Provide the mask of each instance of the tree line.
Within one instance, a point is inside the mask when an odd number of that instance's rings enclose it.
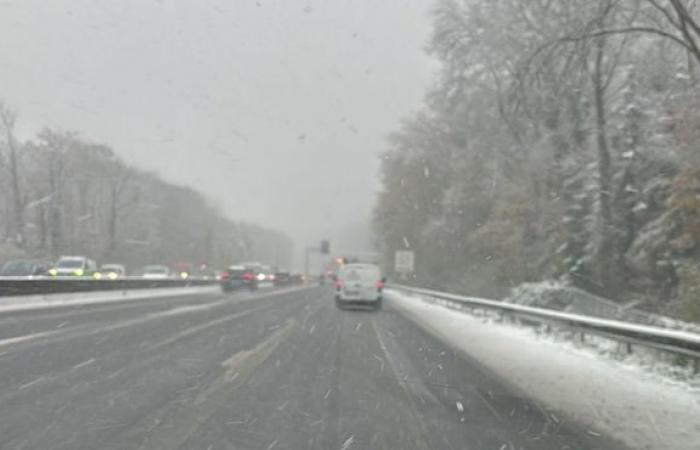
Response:
[[[219,267],[243,260],[257,260],[288,267],[291,261],[292,242],[285,234],[253,224],[232,221],[211,205],[203,195],[189,187],[166,182],[157,175],[128,165],[107,145],[89,141],[75,132],[43,128],[31,140],[21,141],[16,137],[17,111],[0,101],[0,258],[0,262],[18,258],[53,260],[64,254],[86,255],[99,261],[124,263],[133,267],[156,263],[172,264],[182,262]]]
[[[382,188],[374,214],[374,226],[386,261],[391,261],[394,250],[409,249],[416,251],[415,283],[489,296],[524,282],[559,279],[599,295],[621,301],[634,300],[649,309],[686,318],[700,319],[700,98],[697,87],[700,74],[700,5],[694,0],[529,0],[440,0],[433,12],[433,29],[427,50],[441,62],[440,72],[421,109],[403,120],[400,129],[391,135],[381,161]]]

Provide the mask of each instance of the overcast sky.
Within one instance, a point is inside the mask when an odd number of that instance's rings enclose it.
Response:
[[[431,1],[419,0],[257,0],[4,0],[0,4],[0,97],[19,110],[21,137],[29,137],[43,126],[77,130],[86,138],[112,145],[127,162],[156,171],[167,179],[194,186],[235,219],[252,221],[288,232],[300,247],[369,217],[378,187],[378,153],[383,149],[385,136],[396,128],[400,118],[417,109],[436,72],[435,63],[423,52],[430,30]]]

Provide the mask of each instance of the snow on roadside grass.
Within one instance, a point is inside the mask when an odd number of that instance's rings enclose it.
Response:
[[[696,373],[693,366],[694,360],[689,357],[633,344],[630,348],[626,344],[613,339],[580,332],[554,326],[538,325],[531,325],[522,329],[529,330],[541,338],[564,343],[566,345],[571,345],[582,351],[588,351],[596,357],[603,356],[631,366],[635,369],[643,368],[645,371],[655,373],[663,377],[679,381],[692,387],[700,388],[700,374]],[[502,323],[502,317],[498,312],[486,309],[473,309],[448,300],[430,298],[429,301],[446,308],[467,313],[480,318],[486,323]],[[668,329],[693,334],[692,330],[683,330],[675,328]],[[521,325],[517,319],[511,319],[511,325]]]
[[[634,308],[634,303],[621,304],[595,295],[561,281],[549,280],[541,282],[524,283],[513,289],[510,295],[503,300],[507,302],[555,310],[559,311],[630,322],[689,332],[700,333],[700,325],[682,321],[668,317],[639,310]]]
[[[175,287],[163,288],[98,291],[75,293],[64,293],[0,297],[0,314],[9,312],[64,307],[120,302],[141,301],[156,298],[190,296],[206,296],[223,295],[218,285],[210,286]],[[262,289],[253,294],[249,294],[253,299],[262,296],[274,296],[309,288],[303,285],[277,289]]]
[[[218,293],[221,289],[217,286],[206,286],[202,287],[185,287],[102,291],[75,293],[64,293],[20,296],[10,297],[0,297],[0,313],[9,312],[70,306],[141,300],[155,298]]]
[[[533,329],[515,325],[495,323],[491,317],[478,318],[390,290],[387,294],[387,304],[418,324],[437,337],[474,358],[506,381],[549,407],[559,411],[582,425],[616,438],[635,449],[697,449],[700,441],[700,389],[646,371],[641,367],[605,358],[595,351],[540,335]]]

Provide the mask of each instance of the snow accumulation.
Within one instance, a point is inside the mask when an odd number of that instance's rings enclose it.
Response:
[[[161,297],[170,297],[221,292],[218,286],[204,286],[202,287],[188,287],[145,289],[114,291],[103,291],[80,293],[65,293],[55,294],[0,297],[0,313],[4,312],[50,308],[64,306],[72,306],[114,302],[133,301]]]
[[[647,371],[641,367],[606,358],[595,352],[570,342],[557,341],[537,334],[534,329],[510,324],[496,323],[487,318],[480,318],[425,301],[419,298],[388,290],[386,297],[388,306],[398,311],[446,343],[470,356],[501,377],[504,382],[510,384],[539,402],[595,432],[604,433],[635,449],[700,449],[700,388]]]
[[[221,288],[217,285],[210,286],[178,287],[146,289],[139,289],[115,291],[101,291],[78,293],[66,293],[39,295],[31,295],[0,297],[0,313],[70,306],[90,305],[104,303],[135,301],[167,297],[175,297],[195,295],[199,296],[221,294]],[[289,288],[270,290],[262,290],[250,298],[256,298],[261,295],[270,296],[280,295],[290,292],[306,289],[306,286],[295,286]]]
[[[559,311],[630,322],[696,333],[700,333],[700,325],[689,323],[635,309],[627,305],[616,303],[589,293],[560,281],[544,281],[533,283],[525,283],[515,288],[504,301],[529,306],[553,309]]]

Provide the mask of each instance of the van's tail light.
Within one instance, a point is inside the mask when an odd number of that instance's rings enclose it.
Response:
[[[251,272],[246,272],[242,274],[241,278],[246,281],[252,281],[254,278],[254,274]]]
[[[377,291],[381,292],[383,290],[384,286],[384,282],[380,280],[376,282],[376,285]]]
[[[225,271],[223,271],[218,275],[218,279],[221,281],[227,281],[230,277],[230,276],[229,272]]]
[[[336,290],[341,290],[342,288],[342,282],[340,280],[336,280],[335,285]]]

